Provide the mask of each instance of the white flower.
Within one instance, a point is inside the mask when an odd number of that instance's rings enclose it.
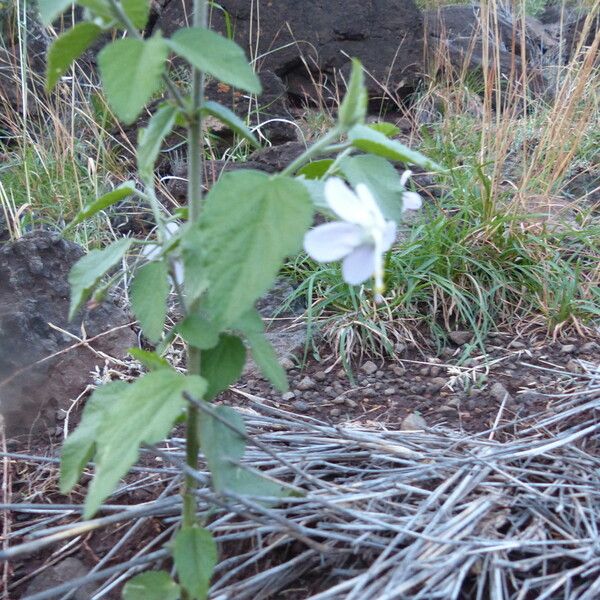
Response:
[[[159,244],[149,244],[144,246],[141,253],[149,262],[159,257],[162,248]],[[180,258],[175,258],[173,265],[175,281],[180,287],[183,283],[184,279],[184,270],[183,263]],[[179,230],[179,225],[174,222],[168,222],[165,226],[165,241],[174,236]]]
[[[378,296],[384,291],[383,278],[384,255],[394,243],[396,234],[396,223],[385,219],[373,195],[365,184],[358,184],[354,193],[340,178],[329,178],[325,184],[325,198],[329,208],[343,220],[317,226],[305,234],[304,247],[309,256],[319,262],[331,262],[343,259],[342,274],[345,281],[353,286],[359,284],[374,276],[375,282],[375,292]],[[416,209],[421,206],[421,198],[413,192],[403,192],[403,210]],[[403,186],[411,174],[409,170],[402,175],[401,182]]]

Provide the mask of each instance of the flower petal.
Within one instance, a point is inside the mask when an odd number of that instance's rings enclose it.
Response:
[[[401,176],[400,180],[400,184],[402,187],[406,187],[406,184],[408,180],[411,176],[413,171],[409,170],[405,170]]]
[[[385,225],[382,238],[382,251],[385,252],[391,248],[395,241],[397,228],[396,223],[392,221],[388,221]]]
[[[361,243],[363,235],[362,229],[356,224],[341,222],[334,222],[320,225],[306,233],[304,239],[304,249],[310,257],[319,262],[329,262],[342,259]]]
[[[356,285],[362,283],[371,277],[375,270],[375,248],[371,245],[361,245],[353,250],[343,261],[342,270],[343,277],[346,282],[352,285]]]
[[[370,217],[370,222],[364,224],[367,226],[373,226],[383,228],[385,220],[380,208],[374,196],[366,184],[361,183],[356,186],[356,193],[369,213]]]
[[[160,245],[156,244],[148,244],[143,247],[140,254],[149,260],[153,260],[158,257],[162,249]]]
[[[350,223],[363,224],[369,221],[369,211],[363,204],[361,200],[341,179],[333,177],[328,179],[325,183],[324,191],[326,200],[331,210],[337,214],[341,219]]]
[[[422,200],[419,194],[415,192],[404,192],[402,197],[403,203],[403,212],[407,210],[417,210],[421,208],[422,204]]]
[[[183,287],[184,281],[184,265],[182,259],[175,259],[173,263],[174,276],[176,284]]]
[[[168,239],[175,235],[179,230],[180,226],[179,224],[172,221],[169,222],[165,224],[165,237]]]

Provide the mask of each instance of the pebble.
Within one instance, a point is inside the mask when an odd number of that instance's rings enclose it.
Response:
[[[373,375],[378,369],[377,365],[373,362],[371,361],[367,361],[361,366],[361,370],[367,374],[368,375]]]
[[[339,416],[342,414],[342,410],[338,408],[335,408],[330,411],[330,416],[335,417]]]
[[[396,388],[392,387],[389,387],[385,389],[383,393],[386,396],[390,396],[396,393]]]
[[[566,344],[561,347],[560,352],[563,354],[572,354],[576,352],[577,348],[578,347],[574,344]]]
[[[287,391],[289,392],[285,392],[281,397],[282,400],[285,401],[289,401],[293,400],[296,396],[296,394],[292,391]]]
[[[327,378],[327,374],[323,371],[318,371],[314,374],[314,378],[318,381],[323,381]]]
[[[313,389],[317,386],[316,385],[315,381],[310,377],[309,376],[305,376],[296,386],[298,390],[304,391]]]
[[[566,370],[572,373],[581,373],[582,371],[581,365],[575,360],[571,358],[566,365]]]
[[[416,413],[410,413],[402,422],[400,428],[403,431],[414,431],[423,430],[427,428],[427,424],[424,418],[420,414]]]
[[[456,396],[451,398],[446,402],[446,406],[450,407],[454,409],[458,409],[461,404],[461,400],[460,397]]]
[[[419,374],[423,376],[428,376],[430,372],[430,368],[428,367],[424,367],[419,370]]]
[[[301,400],[298,400],[294,402],[293,401],[292,405],[294,409],[300,412],[306,412],[308,411],[310,407],[308,403]]]
[[[496,401],[500,402],[504,401],[504,398],[507,397],[507,403],[513,400],[505,386],[500,382],[496,382],[491,386],[489,390],[490,396],[496,400]]]
[[[359,404],[355,401],[349,398],[347,398],[345,399],[345,403],[348,407],[352,408],[356,408],[358,405]]]
[[[346,402],[346,397],[342,395],[340,395],[336,397],[331,401],[335,404],[342,404]]]
[[[397,342],[394,346],[394,349],[395,353],[400,354],[406,351],[407,350],[407,346],[406,344],[401,342]]]
[[[588,354],[588,353],[592,353],[597,352],[600,348],[600,347],[597,343],[592,341],[584,344],[581,347],[581,352]]]
[[[406,373],[406,368],[402,365],[392,365],[392,370],[395,375],[399,377],[404,376]]]
[[[294,361],[288,357],[285,357],[281,359],[280,363],[283,368],[287,371],[291,370],[295,365]]]
[[[518,340],[514,340],[509,343],[507,347],[511,349],[524,349],[528,346],[523,342]]]
[[[471,341],[473,337],[473,333],[470,331],[450,331],[448,336],[452,342],[459,346],[461,346]]]
[[[446,379],[442,377],[436,377],[431,379],[429,383],[429,387],[430,391],[435,392],[437,392],[441,390],[446,384]]]
[[[363,396],[368,397],[373,397],[378,395],[375,389],[370,387],[368,387],[362,390],[362,392]]]
[[[436,377],[440,375],[442,371],[442,369],[438,366],[432,366],[430,370],[430,374],[432,377]]]

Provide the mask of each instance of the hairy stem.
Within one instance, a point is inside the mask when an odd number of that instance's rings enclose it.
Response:
[[[188,129],[188,203],[190,221],[194,223],[198,221],[202,205],[203,162],[202,121],[200,110],[204,94],[204,73],[192,67],[192,102],[190,119]],[[199,449],[198,431],[199,419],[199,413],[197,408],[191,404],[188,408],[186,442],[186,462],[189,467],[196,469]],[[183,490],[183,504],[182,527],[190,527],[196,524],[196,500],[194,492],[197,486],[197,480],[190,475],[186,475]],[[193,27],[207,27],[207,0],[194,0],[193,7]],[[188,373],[192,375],[199,375],[201,371],[200,358],[200,350],[190,345],[187,351]]]

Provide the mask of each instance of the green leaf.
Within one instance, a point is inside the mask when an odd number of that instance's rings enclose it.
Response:
[[[318,179],[322,178],[329,169],[334,162],[334,159],[324,159],[320,160],[314,161],[303,166],[302,168],[298,170],[297,175],[299,176],[303,175],[308,179]]]
[[[400,222],[402,218],[402,199],[404,188],[400,182],[400,176],[392,164],[383,158],[371,155],[361,155],[344,158],[340,163],[340,169],[353,187],[360,183],[365,183],[374,195],[383,214],[387,219]]]
[[[168,267],[166,262],[162,260],[148,263],[137,270],[131,287],[130,294],[133,312],[139,321],[145,335],[151,342],[156,343],[161,339],[167,312],[167,301],[170,290],[170,286],[168,278]]]
[[[61,492],[66,494],[74,487],[94,453],[95,441],[99,427],[105,411],[109,411],[115,401],[128,385],[121,381],[114,381],[96,389],[86,403],[81,416],[80,424],[67,438],[63,445],[61,458],[60,475],[60,486]]]
[[[351,75],[346,94],[339,108],[338,119],[341,126],[346,130],[359,123],[363,123],[367,112],[368,94],[364,82],[364,77],[362,65],[357,59],[353,59]]]
[[[149,571],[137,575],[127,582],[123,589],[123,600],[179,600],[181,591],[179,586],[174,582],[166,571]]]
[[[214,101],[205,101],[201,109],[202,114],[207,114],[213,116],[229,127],[234,133],[244,138],[254,146],[259,147],[261,146],[251,131],[247,127],[243,120],[238,117],[235,113],[226,107]]]
[[[286,373],[279,361],[276,352],[264,334],[264,325],[262,319],[256,309],[251,309],[235,324],[234,328],[240,331],[246,339],[250,348],[254,361],[264,375],[273,385],[277,389],[284,394],[288,389],[288,383]]]
[[[115,189],[94,201],[80,211],[69,225],[64,229],[69,229],[93,216],[99,212],[135,193],[135,183],[131,182],[126,182]]]
[[[163,38],[156,36],[146,40],[140,40],[128,38],[118,40],[104,47],[98,56],[98,61],[101,77],[108,101],[118,117],[127,124],[133,123],[140,113],[145,105],[160,88],[166,60],[168,55],[168,48]]]
[[[107,0],[77,0],[77,4],[85,8],[89,9],[94,16],[102,21],[104,25],[112,24],[116,25],[120,18],[114,12],[110,4]]]
[[[38,8],[41,20],[44,25],[49,25],[69,7],[73,4],[73,0],[38,0]]]
[[[179,29],[167,43],[174,52],[185,59],[193,66],[200,70],[208,73],[223,82],[256,94],[261,93],[261,86],[260,81],[249,64],[242,48],[232,41],[210,30],[199,27]]]
[[[356,125],[349,132],[348,136],[353,146],[365,152],[377,155],[392,160],[398,161],[409,164],[415,164],[427,170],[440,170],[443,168],[417,151],[412,150],[403,144],[395,140],[390,140],[382,133],[364,125]]]
[[[285,258],[299,250],[305,232],[312,222],[313,207],[309,195],[302,183],[289,177],[267,175],[257,171],[245,170],[223,175],[207,195],[203,212],[199,223],[194,229],[201,231],[200,237],[204,247],[198,263],[189,265],[191,270],[201,272],[210,282],[204,306],[210,318],[222,329],[231,324],[254,305],[255,301],[268,290],[282,265]]]
[[[137,29],[144,29],[148,20],[150,7],[150,0],[121,0],[121,4],[125,12]]]
[[[138,171],[142,179],[147,182],[151,182],[154,176],[154,166],[160,152],[163,141],[169,134],[173,128],[179,111],[177,107],[170,104],[166,104],[156,111],[152,116],[146,128],[140,130],[137,151],[137,159]]]
[[[401,130],[400,128],[390,123],[384,122],[380,122],[376,123],[368,124],[368,127],[385,135],[386,137],[391,138],[399,134]]]
[[[162,369],[172,369],[168,361],[155,352],[148,351],[138,348],[131,348],[127,351],[133,358],[139,362],[150,371],[154,371]]]
[[[238,380],[241,375],[246,359],[246,350],[242,341],[236,336],[224,334],[220,336],[218,344],[213,348],[201,352],[201,374],[207,382],[207,389],[205,395],[207,401],[213,400],[216,396]]]
[[[133,383],[115,390],[115,397],[110,399],[110,410],[102,411],[100,421],[96,426],[95,473],[86,497],[84,517],[89,518],[93,515],[104,500],[113,492],[119,481],[138,459],[139,447],[142,443],[153,444],[162,440],[169,432],[173,423],[187,405],[182,393],[187,392],[197,398],[201,398],[206,388],[206,382],[199,376],[184,376],[172,370],[162,369],[142,376]],[[83,421],[79,426],[86,425]]]
[[[185,295],[190,304],[195,302],[206,290],[209,284],[207,273],[203,266],[206,254],[204,247],[204,240],[203,233],[198,226],[193,226],[189,225],[184,231],[181,237],[180,244],[181,253],[184,265],[185,280],[184,283]]]
[[[69,314],[71,320],[75,314],[107,271],[119,263],[130,247],[132,240],[127,238],[123,238],[101,250],[93,250],[77,261],[71,270],[68,279],[71,286],[71,298]]]
[[[284,497],[289,495],[289,491],[286,487],[247,470],[238,464],[242,458],[245,450],[245,425],[239,414],[232,408],[225,406],[218,406],[213,408],[215,416],[203,413],[200,422],[200,444],[210,470],[214,489],[220,493],[230,491],[245,495],[255,495],[277,497]]]
[[[56,39],[52,44],[48,52],[47,60],[46,81],[46,87],[48,91],[52,90],[60,78],[68,69],[73,61],[77,59],[97,38],[102,31],[100,27],[93,23],[85,22],[79,23]]]
[[[188,591],[195,600],[204,600],[207,596],[211,578],[218,559],[217,547],[212,535],[208,530],[198,527],[187,527],[182,529],[175,535],[173,554],[177,574],[182,586]]]
[[[207,350],[215,347],[219,342],[219,329],[211,322],[205,318],[199,315],[191,314],[176,326],[176,331],[187,342],[192,346],[203,350]]]

